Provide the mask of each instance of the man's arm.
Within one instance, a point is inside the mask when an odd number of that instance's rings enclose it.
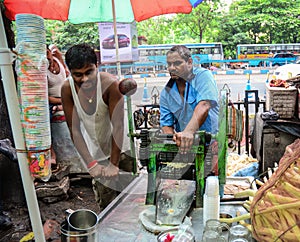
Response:
[[[119,83],[114,76],[105,73],[101,73],[101,79],[103,82],[104,91],[104,95],[103,100],[107,103],[109,111],[110,118],[112,126],[112,140],[111,145],[112,143],[110,158],[110,165],[104,169],[103,176],[113,176],[118,174],[119,168],[118,170],[119,164],[120,154],[122,149],[124,132],[124,98],[119,89]]]
[[[161,131],[166,134],[174,134],[174,117],[173,113],[169,110],[168,106],[168,102],[166,96],[167,95],[169,95],[164,88],[162,92],[161,91],[160,104],[160,121]]]
[[[161,129],[163,133],[168,134],[174,134],[174,128],[172,127],[167,126],[163,126]]]
[[[205,121],[208,115],[209,111],[211,107],[210,101],[206,100],[202,101],[200,101],[197,105],[194,110],[193,115],[191,119],[183,132],[195,133],[202,125]]]
[[[209,111],[211,107],[210,101],[206,100],[202,101],[200,101],[195,108],[191,119],[185,129],[181,132],[179,132],[174,135],[174,139],[178,147],[180,147],[180,152],[185,153],[189,150],[193,143],[194,138],[194,134],[202,125],[205,121],[208,115]]]
[[[57,97],[55,97],[49,96],[49,102],[50,104],[59,105],[62,103],[61,98]]]

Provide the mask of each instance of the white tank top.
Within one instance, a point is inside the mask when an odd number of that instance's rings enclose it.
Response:
[[[102,160],[107,159],[110,155],[111,148],[112,126],[110,120],[108,106],[104,102],[102,98],[101,82],[100,78],[100,74],[98,73],[97,91],[96,92],[97,100],[96,109],[95,113],[90,115],[86,113],[83,109],[81,105],[75,88],[74,81],[70,74],[69,81],[70,85],[74,102],[78,116],[80,120],[80,125],[83,136],[88,147],[90,153],[95,160]]]
[[[52,73],[51,71],[47,70],[48,89],[48,92],[49,96],[53,97],[57,97],[60,98],[61,96],[61,87],[66,79],[66,73],[64,67],[60,61],[55,57],[52,58],[58,63],[60,70],[61,71],[57,74]]]

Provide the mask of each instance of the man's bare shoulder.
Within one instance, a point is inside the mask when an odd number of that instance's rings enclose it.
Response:
[[[70,86],[69,79],[68,78],[63,82],[63,86]]]
[[[109,83],[113,83],[113,82],[117,81],[117,77],[109,73],[105,72],[100,72],[100,75],[101,81]]]
[[[117,77],[109,73],[104,72],[100,72],[100,77],[102,85],[103,90],[107,90],[109,87],[116,86],[118,82]]]
[[[68,79],[66,79],[63,83],[62,88],[61,86],[62,91],[65,90],[71,89],[70,88],[70,84]]]

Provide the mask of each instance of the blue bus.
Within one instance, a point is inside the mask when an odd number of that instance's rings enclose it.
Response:
[[[275,57],[275,53],[276,54],[278,58],[278,54],[291,54],[296,56],[287,60],[288,61],[295,61],[297,56],[300,55],[300,43],[290,43],[286,44],[280,43],[282,44],[241,44],[237,45],[236,54],[236,59],[250,59],[249,62],[249,66],[263,66],[268,60],[272,62],[271,59]],[[286,59],[281,60],[284,62],[285,60]]]
[[[213,60],[223,60],[224,58],[222,43],[189,43],[184,45],[190,49],[192,56],[194,64],[197,65],[209,66],[209,65],[213,64],[217,66],[220,63],[213,63]],[[158,70],[165,69],[166,67],[166,54],[168,50],[176,44],[159,44],[155,45],[138,45],[139,58],[139,62],[144,63],[149,62],[153,62]]]

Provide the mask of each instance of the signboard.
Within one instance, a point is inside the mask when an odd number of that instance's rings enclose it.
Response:
[[[131,23],[117,23],[117,30],[119,49],[119,58],[120,62],[131,62],[138,61],[138,40],[137,36],[136,21]],[[101,64],[105,64],[116,63],[116,49],[114,32],[113,23],[106,22],[104,23],[99,23],[98,25],[99,29],[100,49],[101,60]]]

